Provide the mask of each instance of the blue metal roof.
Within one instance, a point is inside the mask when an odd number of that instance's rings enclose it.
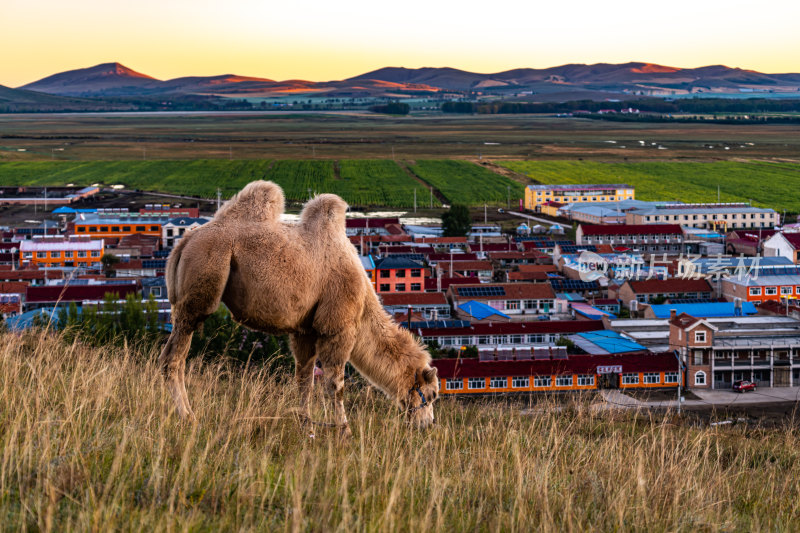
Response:
[[[647,350],[647,348],[639,344],[615,331],[607,330],[600,330],[591,332],[579,333],[576,336],[599,348],[603,351],[611,354],[620,353],[624,353]],[[595,353],[593,350],[589,353]],[[584,346],[580,346],[585,349]]]
[[[736,314],[735,304],[731,302],[714,302],[712,303],[675,304],[651,305],[651,309],[657,318],[669,318],[670,314],[670,310],[675,309],[677,314],[685,313],[697,318],[725,317],[729,317],[758,314],[753,302],[742,302],[742,311],[741,315]]]
[[[479,320],[481,320],[493,315],[497,315],[506,318],[510,318],[500,311],[486,304],[472,300],[458,306],[460,310]]]

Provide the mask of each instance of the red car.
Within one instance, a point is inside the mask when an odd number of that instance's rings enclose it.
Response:
[[[749,391],[756,391],[756,384],[750,381],[746,380],[741,380],[733,383],[733,391],[737,391],[743,393]]]

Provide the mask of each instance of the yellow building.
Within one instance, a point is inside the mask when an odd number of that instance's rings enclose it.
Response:
[[[634,199],[634,188],[626,184],[563,184],[559,185],[529,185],[525,190],[524,207],[532,211],[541,211],[541,205],[550,202],[555,202],[563,204],[599,202],[610,202]]]

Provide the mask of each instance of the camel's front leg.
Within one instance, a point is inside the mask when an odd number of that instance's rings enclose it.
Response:
[[[348,423],[343,402],[344,374],[344,368],[355,343],[355,335],[350,332],[344,332],[331,336],[321,336],[317,342],[317,355],[322,365],[325,391],[332,400],[334,405],[335,423],[341,427],[342,435],[349,436],[351,432]]]

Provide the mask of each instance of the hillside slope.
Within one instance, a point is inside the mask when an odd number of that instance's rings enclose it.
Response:
[[[473,403],[443,400],[436,403],[437,425],[428,431],[409,430],[396,408],[359,379],[347,381],[346,396],[354,437],[342,443],[335,432],[319,426],[312,440],[291,415],[298,402],[289,380],[251,368],[247,373],[220,365],[190,366],[187,386],[199,424],[189,425],[176,420],[156,363],[157,347],[142,351],[113,347],[91,349],[44,334],[0,335],[0,451],[2,455],[0,513],[8,527],[25,530],[313,530],[317,531],[632,530],[675,531],[718,530],[793,530],[800,498],[800,443],[796,430],[723,426],[705,429],[690,427],[682,420],[593,410],[583,401],[557,412],[546,402],[536,405],[532,415],[502,401]],[[316,398],[314,416],[321,421],[325,416]]]

